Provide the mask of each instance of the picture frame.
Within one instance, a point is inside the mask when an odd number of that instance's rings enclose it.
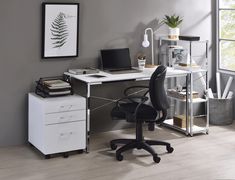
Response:
[[[79,3],[42,3],[42,58],[61,58],[74,57],[78,57],[79,47],[78,48],[79,36]]]

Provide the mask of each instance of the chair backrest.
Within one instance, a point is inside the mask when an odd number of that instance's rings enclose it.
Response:
[[[166,74],[166,67],[161,65],[160,65],[155,71],[152,75],[150,79],[149,85],[149,89],[150,99],[152,104],[155,109],[159,111],[162,111],[167,112],[165,111],[169,108],[169,104],[167,98],[166,92],[164,86],[164,82]]]

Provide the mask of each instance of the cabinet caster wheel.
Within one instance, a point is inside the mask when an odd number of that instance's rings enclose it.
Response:
[[[78,154],[82,154],[83,152],[83,150],[78,150],[77,152]]]
[[[69,156],[69,154],[67,153],[63,153],[63,157],[66,158],[70,157]]]
[[[175,149],[170,146],[166,146],[168,147],[166,148],[168,153],[172,153],[174,150]]]
[[[115,144],[110,144],[110,146],[112,150],[116,150],[117,149],[117,145]]]
[[[45,159],[50,159],[52,157],[49,155],[45,155]]]
[[[161,159],[161,158],[157,156],[153,156],[153,160],[155,163],[159,163]]]
[[[116,155],[116,159],[119,161],[122,161],[123,160],[123,156],[120,154],[118,155]]]

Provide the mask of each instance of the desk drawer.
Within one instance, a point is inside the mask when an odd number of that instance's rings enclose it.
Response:
[[[63,112],[57,113],[46,114],[45,117],[45,124],[51,124],[64,123],[68,122],[79,121],[84,120],[85,122],[86,116],[86,111],[84,110],[78,110],[76,111]]]
[[[84,97],[83,99],[79,99],[78,101],[62,102],[64,101],[59,102],[55,102],[45,103],[45,113],[47,114],[51,113],[62,112],[78,110],[85,110],[85,105],[86,105]]]
[[[62,152],[77,150],[81,149],[85,149],[86,140],[85,139],[85,121],[77,121],[79,122],[75,122],[62,124],[46,125],[45,128],[45,134],[44,138],[45,142],[44,154],[50,154]]]

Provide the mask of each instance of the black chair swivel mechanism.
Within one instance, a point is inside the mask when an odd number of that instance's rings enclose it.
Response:
[[[168,153],[172,153],[174,149],[173,149],[169,143],[160,141],[152,140],[145,140],[143,136],[143,132],[142,127],[143,123],[148,123],[148,130],[154,131],[155,123],[160,124],[166,119],[167,114],[167,110],[169,107],[166,94],[164,87],[164,82],[166,74],[166,66],[159,66],[152,75],[148,86],[133,86],[128,88],[124,91],[125,97],[117,101],[116,106],[112,109],[111,114],[112,118],[117,119],[125,119],[129,122],[136,123],[136,139],[116,139],[111,141],[110,144],[112,150],[116,149],[118,144],[125,144],[116,151],[116,159],[121,162],[123,159],[122,153],[125,151],[136,148],[139,149],[143,149],[149,152],[153,157],[154,162],[159,163],[161,159],[160,158],[151,146],[152,145],[159,145],[166,146]],[[127,95],[135,88],[147,88],[143,96]],[[149,99],[145,96],[149,93],[152,105],[143,104]],[[157,120],[158,112],[160,116]]]

